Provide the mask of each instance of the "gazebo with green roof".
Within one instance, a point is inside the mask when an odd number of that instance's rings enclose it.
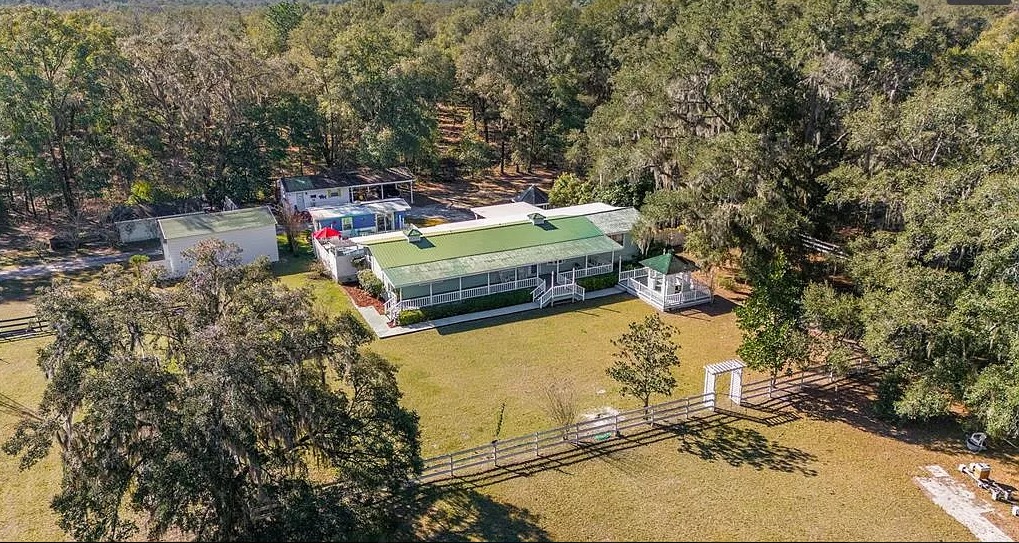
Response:
[[[664,311],[711,302],[713,298],[710,289],[693,278],[692,273],[700,268],[692,261],[668,251],[662,254],[639,261],[640,267],[633,270],[625,271],[620,274],[620,285],[649,304]]]

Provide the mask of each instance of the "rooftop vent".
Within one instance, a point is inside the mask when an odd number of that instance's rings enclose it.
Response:
[[[528,217],[534,225],[540,225],[544,224],[546,220],[545,216],[539,213],[532,213],[528,215]]]
[[[412,227],[404,231],[408,241],[412,243],[420,241],[422,236],[421,231],[414,227]]]

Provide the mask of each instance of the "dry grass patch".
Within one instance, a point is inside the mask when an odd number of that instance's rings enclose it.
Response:
[[[791,421],[770,426],[722,415],[668,430],[628,433],[624,438],[544,459],[541,470],[522,464],[470,479],[471,487],[454,488],[447,499],[440,500],[420,530],[428,536],[443,540],[492,539],[514,527],[523,539],[582,540],[975,540],[971,533],[930,501],[912,479],[927,472],[922,467],[937,463],[953,474],[955,464],[981,459],[992,462],[1001,478],[1015,480],[1018,457],[1016,451],[998,450],[977,457],[965,450],[961,428],[948,421],[925,425],[891,426],[875,418],[871,409],[872,386],[842,387],[836,392],[813,393],[794,408],[783,407]],[[1011,522],[1006,505],[996,502],[997,521],[1007,532]],[[448,521],[453,511],[460,523]]]
[[[3,512],[3,520],[0,524],[0,540],[62,541],[68,539],[56,525],[56,516],[49,508],[50,501],[59,489],[60,469],[58,454],[54,452],[30,469],[23,471],[18,468],[19,460],[0,452],[0,508]],[[45,386],[43,374],[36,364],[36,350],[49,342],[48,337],[12,342],[0,343],[0,392],[23,405],[34,407],[38,404]],[[0,412],[0,442],[6,441],[13,433],[16,420],[13,416]],[[0,304],[0,314],[13,314],[24,309],[10,303]]]

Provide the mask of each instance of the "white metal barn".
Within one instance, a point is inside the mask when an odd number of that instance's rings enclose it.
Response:
[[[267,256],[272,263],[279,260],[276,232],[276,219],[266,207],[257,207],[223,212],[192,215],[162,219],[158,221],[165,266],[171,276],[180,276],[185,274],[192,264],[181,255],[183,251],[204,240],[214,238],[240,246],[242,263],[250,263],[260,256]]]

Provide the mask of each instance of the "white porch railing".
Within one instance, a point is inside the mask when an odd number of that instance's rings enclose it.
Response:
[[[537,302],[540,297],[546,292],[546,286],[543,280],[539,281],[537,286],[532,292],[532,301]]]
[[[523,289],[544,284],[540,278],[532,277],[515,281],[484,286],[428,296],[397,301],[392,298],[385,303],[385,311],[391,318],[395,318],[401,311],[435,305],[454,302],[508,291]]]
[[[694,289],[671,294],[665,296],[665,304],[666,308],[682,306],[712,299],[712,295],[709,289],[700,285],[695,285]]]
[[[586,295],[585,289],[575,283],[571,283],[563,285],[556,285],[544,292],[537,300],[539,307],[544,307],[556,300],[568,297],[572,299],[577,299],[584,300]]]
[[[646,268],[641,267],[633,269],[621,271],[619,274],[620,283],[622,283],[628,279],[645,277],[648,273]]]
[[[665,310],[683,307],[713,301],[713,295],[707,286],[694,282],[692,289],[670,294],[665,294],[649,287],[637,279],[630,277],[620,282],[621,285],[635,293],[638,297],[648,303]]]
[[[610,263],[605,265],[591,266],[586,268],[560,272],[557,276],[558,281],[557,282],[561,284],[573,282],[572,280],[595,275],[599,275],[612,272],[614,269],[614,265]]]

